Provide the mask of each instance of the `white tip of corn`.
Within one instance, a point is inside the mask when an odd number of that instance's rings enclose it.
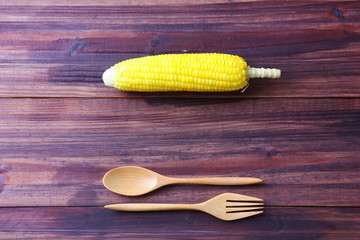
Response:
[[[247,78],[280,78],[281,76],[281,70],[278,69],[260,68],[247,67]]]
[[[116,72],[114,68],[115,67],[112,67],[108,69],[103,73],[102,78],[105,85],[110,87],[114,87],[115,85]]]

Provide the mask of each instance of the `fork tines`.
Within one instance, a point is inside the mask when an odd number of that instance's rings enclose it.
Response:
[[[227,200],[226,209],[227,209],[226,213],[234,213],[247,212],[251,212],[255,210],[263,209],[264,207],[263,208],[264,203],[261,201],[250,201],[232,200]],[[262,211],[258,212],[261,213]]]

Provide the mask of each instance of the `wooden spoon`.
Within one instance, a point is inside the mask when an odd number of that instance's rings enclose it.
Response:
[[[259,183],[263,181],[257,178],[239,177],[221,177],[199,178],[177,178],[167,177],[147,169],[134,166],[125,166],[117,168],[111,170],[104,175],[103,182],[104,185],[107,189],[116,193],[128,196],[136,196],[148,193],[163,186],[171,184],[196,184],[219,185],[246,185]]]

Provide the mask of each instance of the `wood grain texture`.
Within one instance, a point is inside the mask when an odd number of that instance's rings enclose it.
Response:
[[[92,0],[88,6],[81,3],[62,1],[55,5],[41,1],[22,5],[20,1],[15,1],[13,5],[0,3],[0,27],[2,31],[0,38],[0,97],[7,97],[126,97],[156,97],[160,94],[138,94],[122,92],[104,86],[101,79],[102,71],[119,61],[131,58],[154,54],[188,52],[221,52],[242,55],[253,67],[273,67],[283,69],[282,79],[277,80],[265,79],[252,81],[251,86],[245,94],[235,93],[221,94],[163,93],[161,97],[229,97],[233,98],[256,97],[358,97],[360,93],[358,64],[360,60],[360,5],[358,1],[298,1],[294,2],[252,1],[237,2],[207,1],[203,4],[196,4],[181,0],[177,5],[172,2],[164,6],[157,1],[151,1],[147,4],[137,1],[131,4],[127,0],[116,3],[112,1],[104,5],[98,5]]]
[[[266,1],[252,0],[159,1],[97,0],[82,1],[76,0],[44,1],[0,0],[0,239],[252,239],[326,239],[357,240],[359,235],[360,209],[360,81],[360,2],[353,0]],[[119,61],[131,58],[164,53],[189,53],[194,52],[220,52],[243,56],[251,66],[281,68],[282,79],[253,79],[246,93],[128,93],[105,87],[101,79],[102,72]],[[117,195],[105,189],[101,183],[102,176],[110,169],[122,165],[139,165],[173,177],[212,176],[246,176],[263,178],[265,183],[254,186],[198,186],[182,185],[165,187],[147,195],[134,198]],[[201,202],[223,192],[234,192],[264,199],[266,206],[264,214],[229,223],[200,212],[122,213],[102,208],[106,204],[141,202],[188,203]]]
[[[192,239],[219,239],[223,238],[230,239],[310,239],[355,239],[360,233],[359,225],[351,224],[359,221],[360,208],[308,208],[266,207],[264,213],[251,218],[230,222],[225,222],[203,213],[194,211],[170,211],[158,212],[155,219],[152,213],[139,213],[119,212],[101,208],[91,207],[75,207],[61,208],[48,207],[44,208],[6,208],[0,209],[0,220],[4,223],[0,225],[0,239],[77,239],[81,238],[88,239],[111,239],[115,238],[134,239],[183,239],[185,234]]]
[[[294,99],[290,102],[286,99],[194,99],[190,101],[185,99],[105,99],[2,99],[0,105],[2,112],[0,123],[0,150],[3,180],[0,204],[6,206],[95,206],[122,201],[137,201],[111,193],[102,186],[101,177],[112,168],[124,165],[137,165],[149,168],[165,175],[180,176],[246,176],[263,178],[266,184],[255,186],[232,187],[208,186],[170,186],[152,193],[150,199],[158,201],[202,201],[221,192],[231,191],[265,199],[269,205],[346,206],[360,206],[359,193],[360,167],[359,163],[360,147],[358,139],[360,99]],[[146,196],[139,198],[149,201]]]

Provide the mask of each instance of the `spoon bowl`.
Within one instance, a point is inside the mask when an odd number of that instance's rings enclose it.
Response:
[[[127,166],[123,167],[120,167],[113,169],[106,173],[103,179],[103,183],[105,187],[109,190],[119,194],[130,196],[136,196],[140,195],[145,194],[158,188],[161,181],[162,176],[148,169],[134,166]]]
[[[225,177],[191,178],[175,178],[164,176],[145,168],[134,166],[123,166],[111,170],[104,175],[103,180],[104,186],[109,190],[116,193],[128,196],[137,196],[145,194],[163,186],[171,184],[178,184],[182,183],[191,184],[226,185],[244,185],[260,183],[262,180],[257,178],[239,177]]]

